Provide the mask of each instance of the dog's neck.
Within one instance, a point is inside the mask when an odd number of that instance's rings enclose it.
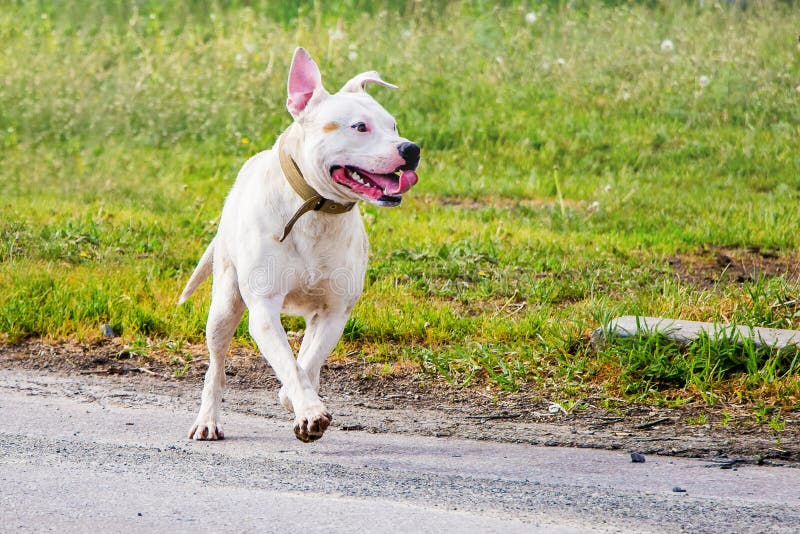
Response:
[[[355,206],[355,202],[349,203],[343,203],[324,198],[305,179],[296,162],[288,152],[284,142],[289,130],[281,136],[278,145],[278,151],[280,166],[285,178],[292,188],[304,201],[285,226],[280,242],[284,241],[299,218],[304,214],[310,211],[318,211],[330,214],[342,214],[348,212]]]

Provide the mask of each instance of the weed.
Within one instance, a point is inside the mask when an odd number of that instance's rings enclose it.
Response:
[[[173,370],[172,375],[177,378],[183,377],[188,371],[193,360],[192,354],[186,353],[180,357],[174,356],[169,360],[172,365],[179,366],[177,369]]]
[[[733,416],[729,412],[725,411],[723,411],[723,415],[721,421],[720,419],[720,424],[727,427],[728,426],[732,424],[735,420]]]
[[[706,413],[702,413],[695,416],[691,416],[687,418],[687,424],[692,425],[706,425],[708,422],[708,417]]]
[[[768,420],[767,425],[773,430],[777,432],[783,432],[785,428],[785,422],[778,416],[773,416]]]
[[[753,410],[753,418],[755,422],[760,424],[768,422],[772,413],[776,411],[776,409],[774,406],[770,406],[760,400],[755,403]]]

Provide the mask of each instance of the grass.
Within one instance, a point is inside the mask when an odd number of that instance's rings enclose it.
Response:
[[[355,73],[374,68],[402,90],[372,92],[395,115],[404,135],[422,144],[421,182],[398,210],[361,206],[372,247],[367,287],[334,357],[357,351],[374,362],[416,361],[425,372],[462,384],[485,383],[512,390],[528,384],[570,400],[590,392],[654,403],[700,398],[708,403],[743,402],[768,423],[777,411],[800,408],[798,361],[745,346],[700,341],[689,349],[671,346],[656,338],[621,342],[599,352],[588,346],[588,333],[616,314],[643,314],[789,328],[800,327],[797,277],[786,275],[731,280],[721,274],[713,285],[678,278],[669,260],[705,249],[760,250],[781,258],[795,258],[800,247],[797,205],[800,198],[799,54],[789,5],[757,2],[746,10],[684,3],[546,2],[532,4],[469,2],[234,2],[229,6],[200,2],[2,2],[0,13],[0,300],[0,333],[8,343],[27,338],[94,340],[105,322],[134,345],[201,341],[208,302],[207,285],[187,306],[175,307],[176,297],[214,231],[224,197],[245,158],[269,146],[290,121],[283,104],[288,63],[295,45],[303,44],[320,63],[327,88],[335,89]],[[302,321],[286,318],[287,329],[302,329]],[[661,52],[664,38],[674,42],[673,52]],[[236,343],[250,343],[242,325]],[[538,14],[535,24],[525,23],[528,10]]]

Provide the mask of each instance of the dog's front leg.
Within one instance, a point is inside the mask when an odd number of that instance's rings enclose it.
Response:
[[[337,344],[343,333],[349,314],[349,310],[344,308],[340,310],[329,310],[306,317],[306,329],[299,352],[298,359],[299,364],[305,371],[314,389],[318,394],[320,383],[320,369]],[[282,404],[287,410],[292,411],[293,407],[285,386],[280,389],[279,397]]]
[[[319,397],[305,370],[298,363],[289,344],[280,320],[280,313],[283,297],[274,296],[260,299],[249,307],[249,330],[256,343],[281,382],[295,414],[294,432],[299,440],[306,442],[313,441],[320,438],[329,425],[332,418]]]

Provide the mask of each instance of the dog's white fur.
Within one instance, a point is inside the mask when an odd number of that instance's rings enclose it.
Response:
[[[295,120],[271,149],[257,154],[244,164],[224,205],[217,234],[207,248],[180,298],[182,303],[209,274],[213,274],[212,298],[206,330],[210,362],[205,378],[200,410],[188,437],[199,440],[224,438],[220,422],[220,405],[225,379],[224,364],[230,341],[247,306],[250,333],[282,384],[279,396],[282,404],[295,414],[294,429],[298,438],[306,442],[320,438],[332,419],[318,394],[320,369],[342,335],[347,320],[362,291],[368,256],[367,238],[358,208],[340,215],[312,211],[302,215],[284,242],[279,242],[284,226],[303,202],[284,177],[277,152],[280,146],[294,159],[309,185],[324,197],[342,203],[366,200],[381,206],[384,201],[367,199],[332,180],[330,170],[333,165],[351,165],[376,173],[392,173],[404,163],[397,146],[408,141],[398,135],[393,117],[363,90],[367,82],[391,87],[373,71],[353,77],[337,94],[329,94],[322,86],[319,70],[305,50],[297,48],[290,68],[287,107]],[[307,328],[296,360],[280,321],[281,313],[304,316]],[[360,121],[371,125],[368,135],[349,126]]]

